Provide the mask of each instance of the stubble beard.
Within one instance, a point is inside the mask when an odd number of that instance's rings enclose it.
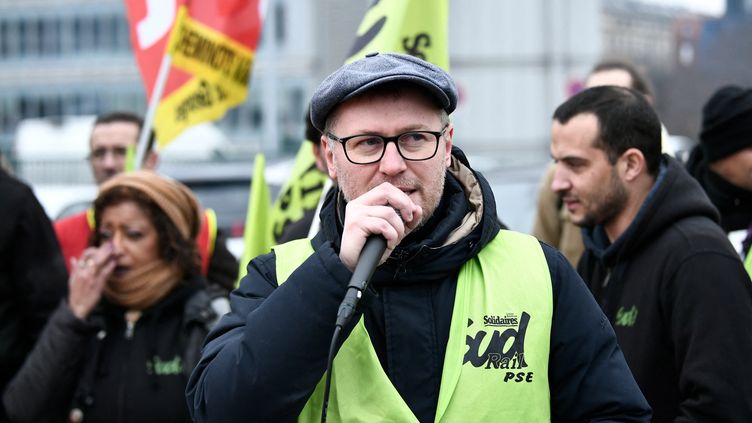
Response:
[[[370,190],[384,182],[388,182],[396,186],[409,186],[420,190],[424,204],[417,204],[423,208],[423,214],[419,223],[411,232],[414,232],[424,225],[432,216],[436,210],[443,194],[445,183],[447,170],[444,166],[444,159],[437,161],[431,177],[427,178],[426,185],[423,185],[420,180],[403,178],[404,177],[388,178],[384,178],[374,182],[364,192],[359,192],[354,182],[353,175],[357,173],[357,169],[341,165],[335,160],[334,164],[337,175],[339,175],[337,183],[345,200],[348,202]]]
[[[602,199],[594,204],[594,206],[590,211],[586,212],[582,219],[578,224],[579,226],[590,227],[597,225],[606,225],[624,209],[628,202],[629,195],[624,185],[616,173],[615,168],[610,175],[608,186],[603,190],[592,197],[596,198],[600,195]]]

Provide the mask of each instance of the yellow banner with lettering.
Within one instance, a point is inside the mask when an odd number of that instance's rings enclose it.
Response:
[[[448,19],[449,9],[448,0],[384,0],[372,3],[358,29],[355,42],[348,56],[346,64],[359,59],[371,52],[390,52],[408,54],[430,62],[448,71],[449,65],[448,42]]]
[[[159,147],[163,148],[185,129],[196,124],[217,119],[223,116],[226,110],[243,102],[247,95],[250,74],[254,56],[253,50],[235,41],[225,34],[190,17],[185,6],[180,6],[167,50],[172,58],[172,66],[192,75],[191,79],[162,99],[157,109],[155,117],[155,125]]]

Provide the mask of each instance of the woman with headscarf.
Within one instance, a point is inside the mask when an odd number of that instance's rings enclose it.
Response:
[[[135,171],[114,177],[103,185],[94,204],[96,226],[90,245],[79,260],[73,263],[67,300],[61,304],[50,319],[33,351],[8,387],[3,397],[11,421],[26,422],[54,421],[119,422],[190,422],[184,395],[187,378],[196,360],[208,328],[216,319],[205,290],[205,281],[200,275],[195,239],[200,223],[199,205],[190,191],[183,185],[149,171]]]

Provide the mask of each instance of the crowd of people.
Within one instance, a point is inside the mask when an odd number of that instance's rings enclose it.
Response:
[[[126,151],[137,142],[143,123],[138,115],[119,112],[99,116],[91,132],[89,161],[100,191],[88,211],[51,223],[30,188],[0,168],[0,317],[0,422],[75,422],[396,421],[495,421],[752,422],[752,368],[745,365],[752,344],[752,88],[722,86],[704,105],[699,142],[685,164],[671,155],[647,79],[629,63],[608,61],[594,66],[582,90],[563,102],[552,114],[550,152],[553,162],[542,177],[534,236],[508,230],[498,218],[493,191],[456,142],[462,129],[450,120],[460,97],[453,78],[439,67],[409,55],[374,52],[333,72],[317,88],[310,101],[306,137],[314,150],[318,172],[329,176],[319,206],[289,227],[272,251],[247,262],[247,274],[236,286],[237,266],[212,215],[183,184],[157,173],[157,153],[151,150],[138,170],[125,171]]]

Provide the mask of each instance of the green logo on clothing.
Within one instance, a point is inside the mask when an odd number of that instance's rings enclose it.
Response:
[[[148,375],[155,374],[159,376],[170,375],[180,375],[183,371],[183,367],[181,357],[177,355],[170,360],[161,360],[158,356],[154,356],[153,359],[146,362],[146,370]]]
[[[617,312],[615,321],[614,326],[630,327],[634,326],[637,318],[638,312],[637,306],[633,305],[629,310],[625,310],[624,307],[620,307]]]

